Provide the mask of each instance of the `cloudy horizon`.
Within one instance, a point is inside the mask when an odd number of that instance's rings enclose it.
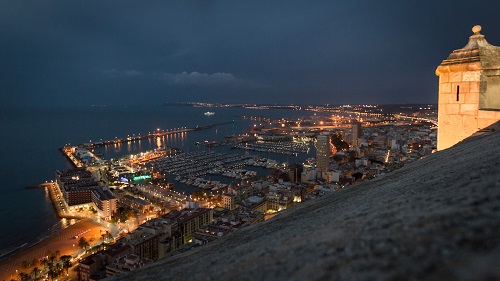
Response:
[[[0,45],[0,88],[4,105],[89,104],[144,104],[195,101],[206,102],[288,104],[376,104],[399,103],[437,103],[437,79],[433,71],[453,50],[465,46],[473,25],[483,25],[483,33],[491,44],[500,45],[500,18],[496,15],[500,4],[483,1],[459,1],[425,3],[421,1],[319,1],[313,4],[302,1],[258,1],[250,2],[228,1],[189,1],[175,2],[151,1],[148,5],[127,1],[66,2],[8,1],[0,2],[0,34],[4,41]]]

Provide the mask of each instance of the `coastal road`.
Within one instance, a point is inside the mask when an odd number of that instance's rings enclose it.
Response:
[[[59,250],[61,255],[72,255],[80,251],[78,244],[78,239],[74,239],[75,235],[82,235],[89,241],[92,239],[91,245],[96,243],[100,243],[100,230],[108,230],[108,229],[94,221],[86,219],[86,220],[79,221],[45,239],[37,244],[10,257],[0,260],[0,280],[10,280],[13,278],[17,278],[17,272],[31,272],[32,268],[26,269],[22,268],[21,264],[23,260],[30,261],[34,259],[40,259],[46,256],[49,250],[53,252]],[[42,266],[38,265],[39,269]]]

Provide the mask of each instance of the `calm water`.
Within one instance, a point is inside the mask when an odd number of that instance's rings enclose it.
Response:
[[[203,115],[208,109],[183,106],[120,107],[63,107],[1,108],[0,113],[0,175],[2,176],[0,214],[3,226],[0,230],[0,255],[27,243],[31,243],[48,235],[52,230],[60,228],[61,222],[54,213],[49,199],[44,189],[26,189],[25,187],[54,179],[54,170],[73,167],[57,149],[65,144],[79,144],[92,141],[106,140],[147,133],[158,129],[162,130],[184,127],[191,127],[234,121],[230,124],[218,126],[210,129],[169,136],[163,144],[152,140],[144,140],[119,146],[110,146],[104,149],[104,158],[108,159],[155,148],[159,145],[165,145],[181,148],[185,151],[206,150],[207,148],[194,146],[195,141],[214,140],[222,140],[226,135],[239,134],[252,127],[256,121],[245,120],[240,116],[289,117],[304,117],[312,114],[308,112],[285,110],[260,110],[236,108],[210,108],[217,113],[208,117]],[[297,162],[313,156],[310,151],[309,155],[294,156],[261,155],[282,161]],[[239,150],[231,150],[231,153],[246,153]]]

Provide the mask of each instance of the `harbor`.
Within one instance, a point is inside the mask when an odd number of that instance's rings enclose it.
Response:
[[[110,140],[101,141],[84,143],[83,146],[87,148],[92,148],[104,146],[124,143],[136,141],[144,139],[152,139],[169,135],[189,132],[192,131],[196,131],[208,129],[223,125],[234,123],[234,121],[228,121],[230,122],[225,122],[207,125],[191,127],[190,128],[186,127],[177,128],[173,129],[162,130],[158,129],[154,132],[149,133],[144,135],[138,134],[137,135],[133,134],[126,137],[121,138],[117,138]]]
[[[88,150],[88,155],[96,160],[100,160],[99,156],[103,156],[103,152],[92,152],[96,148],[114,145],[119,145],[123,143],[128,143],[142,140],[143,139],[153,139],[173,135],[185,133],[191,131],[198,131],[212,128],[218,126],[230,124],[235,121],[230,122],[225,122],[202,126],[198,126],[191,128],[184,127],[172,129],[162,130],[158,129],[154,132],[143,135],[139,134],[137,135],[133,134],[126,137],[102,141],[85,143],[77,145],[71,145],[67,144],[59,149],[75,167],[84,167],[85,164],[82,158],[75,157],[74,153],[77,148]],[[161,154],[155,154],[150,158],[158,158],[164,155],[160,153]],[[175,152],[168,152],[171,153],[175,153],[181,150],[174,148]],[[142,159],[137,162],[151,160],[149,159]]]
[[[164,175],[165,177],[170,175],[175,176],[175,180],[180,183],[205,189],[216,190],[227,187],[227,184],[216,181],[212,181],[202,178],[207,175],[220,175],[231,178],[240,179],[246,179],[255,176],[256,172],[241,169],[250,157],[245,155],[233,154],[216,152],[198,151],[200,152],[182,153],[161,158],[157,158],[147,162],[145,166],[155,172]]]
[[[276,153],[280,154],[295,155],[299,153],[308,153],[310,149],[308,144],[306,143],[288,141],[282,142],[260,141],[253,142],[239,143],[231,148],[242,149],[261,152]]]

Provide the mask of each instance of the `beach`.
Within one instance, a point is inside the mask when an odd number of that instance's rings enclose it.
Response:
[[[234,123],[219,126],[204,130],[191,131],[183,134],[175,134],[155,139],[144,139],[117,145],[107,146],[96,149],[102,159],[115,159],[165,146],[179,148],[186,152],[205,151],[207,147],[194,145],[198,142],[220,140],[226,136],[239,134],[253,126],[256,121],[237,117],[241,116],[262,116],[264,111],[257,109],[234,108],[230,107],[213,109],[215,115],[208,117],[204,115],[208,108],[184,106],[108,106],[104,107],[77,105],[73,106],[26,107],[4,108],[2,115],[3,134],[17,138],[2,138],[0,148],[3,159],[23,159],[23,165],[14,165],[9,161],[4,161],[2,165],[3,179],[6,183],[0,189],[1,198],[8,198],[0,207],[0,214],[4,227],[0,228],[0,254],[4,254],[32,241],[36,241],[61,220],[54,211],[51,195],[43,188],[25,188],[44,182],[50,182],[55,179],[54,171],[71,169],[74,165],[57,149],[67,144],[74,144],[134,136],[146,135],[154,130],[169,130],[181,127],[191,128],[227,122],[234,120]],[[297,117],[311,115],[313,113],[293,110],[267,110],[264,115],[269,118],[282,117]],[[197,188],[176,182],[175,189],[180,192],[193,193]],[[67,128],[80,128],[71,131]],[[56,208],[61,205],[57,201]],[[181,121],[177,116],[183,116]],[[282,157],[285,162],[288,157]]]
[[[73,255],[82,251],[78,246],[78,238],[74,236],[83,237],[89,242],[92,238],[91,246],[96,243],[100,243],[101,231],[109,229],[94,221],[89,219],[84,219],[54,234],[34,245],[20,252],[6,258],[0,260],[0,280],[6,280],[17,279],[18,272],[32,273],[33,266],[27,269],[22,267],[21,264],[24,260],[31,261],[34,259],[40,259],[46,256],[49,251],[53,253],[58,250],[61,252],[59,256],[68,255]],[[37,264],[38,268],[42,268],[42,266]]]

